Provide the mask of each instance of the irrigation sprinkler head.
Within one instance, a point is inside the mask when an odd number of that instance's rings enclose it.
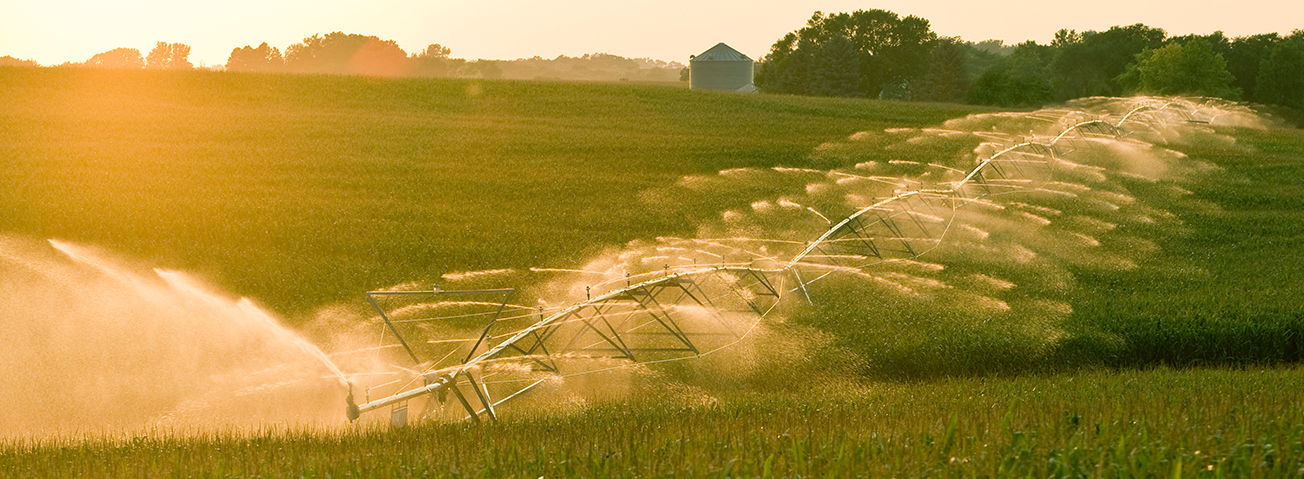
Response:
[[[357,420],[361,414],[360,408],[356,403],[354,397],[351,384],[349,384],[349,391],[346,398],[346,414],[350,422]]]
[[[434,386],[434,389],[437,400],[441,403],[446,402],[449,387],[447,386],[452,382],[452,378],[446,374],[440,374],[434,380],[430,380],[427,376],[426,382],[427,386]]]

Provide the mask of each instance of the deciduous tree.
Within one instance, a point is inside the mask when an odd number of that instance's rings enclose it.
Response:
[[[145,58],[145,67],[149,69],[192,69],[193,65],[189,62],[188,58],[190,51],[190,46],[180,43],[176,43],[158,42]]]
[[[144,67],[145,62],[139,50],[134,48],[118,48],[94,55],[83,64],[88,67],[101,68],[130,69],[140,69]]]
[[[1114,81],[1133,61],[1137,53],[1161,46],[1166,36],[1162,29],[1148,27],[1142,24],[1135,24],[1127,27],[1115,26],[1104,32],[1089,31],[1078,34],[1072,31],[1061,30],[1052,44],[1056,49],[1056,55],[1052,65],[1053,81],[1057,88],[1058,96],[1060,100],[1090,96],[1109,96],[1122,94],[1122,88]]]
[[[1055,52],[1053,46],[1039,45],[1032,41],[1027,41],[1013,47],[1011,54],[981,76],[974,84],[968,97],[969,103],[1013,107],[1032,107],[1044,105],[1053,101],[1053,90],[1050,78],[1050,65],[1053,60]]]
[[[285,61],[287,69],[294,72],[309,73],[358,74],[364,75],[393,76],[404,75],[411,71],[412,62],[404,51],[392,40],[382,40],[377,37],[357,34],[345,34],[341,32],[333,32],[324,36],[316,35],[304,39],[302,43],[290,45],[285,51]]]
[[[265,41],[255,48],[249,46],[233,49],[225,66],[226,70],[231,71],[264,72],[276,72],[284,70],[284,61],[280,51],[276,48],[269,46]]]
[[[757,82],[758,86],[768,91],[787,93],[806,93],[823,88],[795,85],[793,81],[807,81],[814,78],[815,58],[826,43],[840,37],[848,40],[858,54],[856,69],[859,75],[858,95],[876,96],[885,85],[907,83],[916,80],[925,70],[931,45],[936,36],[929,28],[928,20],[912,16],[902,18],[891,12],[880,10],[859,11],[826,15],[816,11],[804,27],[781,38],[762,59]]]
[[[1286,106],[1304,112],[1304,30],[1296,30],[1289,36],[1276,43],[1267,57],[1263,59],[1257,79],[1257,99],[1262,102]]]
[[[33,60],[23,60],[7,55],[0,58],[0,67],[23,67],[21,66],[30,67],[36,67],[41,65]]]
[[[1136,60],[1118,79],[1118,83],[1123,86],[1127,93],[1139,93],[1163,95],[1186,95],[1220,97],[1231,99],[1239,99],[1239,92],[1232,85],[1234,78],[1226,67],[1226,62],[1221,54],[1214,52],[1211,43],[1202,37],[1189,38],[1185,43],[1171,42],[1160,48],[1146,50],[1136,55]]]
[[[1227,62],[1227,67],[1234,77],[1233,86],[1241,90],[1243,99],[1257,102],[1257,83],[1260,67],[1264,60],[1269,55],[1280,38],[1277,33],[1270,33],[1250,36],[1239,37],[1231,41],[1228,51],[1224,55]]]
[[[417,76],[440,77],[447,77],[456,76],[456,70],[465,64],[465,60],[455,60],[450,58],[451,49],[438,44],[431,44],[424,50],[412,56],[412,74]]]

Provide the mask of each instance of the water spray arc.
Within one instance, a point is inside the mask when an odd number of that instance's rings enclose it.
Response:
[[[1002,194],[1029,190],[1050,181],[1058,162],[1062,164],[1065,153],[1089,146],[1077,143],[1093,137],[1121,139],[1133,133],[1122,125],[1133,121],[1134,115],[1185,107],[1186,102],[1167,102],[1159,106],[1146,104],[1133,108],[1114,124],[1100,118],[1073,123],[1048,141],[1028,140],[1005,148],[982,160],[959,180],[940,184],[940,188],[923,188],[903,192],[857,211],[836,224],[789,261],[785,268],[796,272],[807,259],[817,255],[838,265],[836,258],[860,258],[880,260],[896,257],[916,257],[941,240],[949,223],[941,215],[962,207],[971,202]],[[1194,120],[1187,109],[1182,109],[1184,121],[1208,124],[1208,120]]]
[[[744,315],[762,317],[774,308],[784,291],[783,270],[725,266],[716,266],[684,270],[611,290],[565,308],[505,337],[489,334],[501,318],[495,313],[469,352],[473,354],[492,341],[496,343],[453,367],[426,370],[422,376],[422,385],[394,395],[361,404],[348,404],[350,417],[427,394],[453,394],[472,420],[478,421],[481,414],[495,418],[495,407],[544,382],[538,379],[499,400],[492,400],[487,388],[475,379],[476,371],[502,361],[522,361],[539,371],[560,374],[559,360],[588,357],[619,359],[634,362],[652,362],[711,353],[704,346],[703,337],[724,336],[736,342],[745,332],[731,329],[727,316]],[[369,293],[369,298],[385,294],[450,294],[466,292],[433,292]],[[380,305],[373,303],[393,332],[401,337]],[[694,313],[709,316],[708,325],[687,316]],[[731,291],[729,297],[707,292],[721,288]],[[468,397],[479,403],[477,408]],[[724,332],[712,326],[723,326]]]
[[[407,382],[383,397],[358,403],[350,393],[347,406],[349,419],[391,405],[393,424],[407,423],[407,401],[428,396],[423,417],[452,396],[463,417],[476,421],[497,419],[500,406],[553,379],[569,377],[568,365],[584,361],[648,364],[698,357],[725,350],[743,339],[790,296],[813,302],[806,286],[835,273],[860,273],[869,265],[892,260],[914,260],[940,246],[956,223],[956,212],[972,205],[992,205],[1004,195],[1047,190],[1059,171],[1084,167],[1070,160],[1078,152],[1098,148],[1101,140],[1114,141],[1140,135],[1157,135],[1162,142],[1164,129],[1175,123],[1209,123],[1219,111],[1188,100],[1145,100],[1118,116],[1072,111],[1058,118],[1063,127],[1050,136],[1025,138],[978,159],[972,169],[940,168],[931,183],[900,181],[891,195],[869,203],[834,223],[812,240],[788,245],[794,250],[778,253],[720,240],[684,239],[665,245],[693,258],[691,263],[670,265],[669,256],[643,259],[666,261],[662,268],[584,287],[585,299],[550,311],[509,304],[514,290],[420,291],[370,292],[366,297],[413,364]],[[425,342],[433,347],[414,346],[412,338],[439,334],[435,322],[487,319],[477,338]],[[454,296],[502,298],[450,307],[456,310],[440,316],[399,319],[400,315],[441,308],[441,301]],[[434,302],[416,304],[391,301],[421,297]],[[494,398],[490,385],[501,389]]]

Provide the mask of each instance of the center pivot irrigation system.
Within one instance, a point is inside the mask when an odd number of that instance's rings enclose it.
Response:
[[[820,237],[795,246],[788,261],[716,240],[685,240],[698,257],[714,259],[706,264],[665,265],[664,269],[632,275],[585,288],[586,299],[552,312],[511,304],[512,289],[368,292],[366,296],[411,364],[399,367],[407,376],[366,390],[388,391],[386,396],[357,403],[351,385],[347,400],[348,419],[391,405],[391,423],[406,424],[409,400],[424,399],[423,417],[443,416],[480,422],[483,416],[496,421],[498,407],[549,381],[635,363],[645,364],[686,359],[722,351],[743,339],[791,293],[810,301],[806,285],[837,272],[857,273],[873,263],[916,258],[939,245],[953,222],[955,210],[1008,193],[1036,190],[1053,181],[1057,170],[1083,167],[1069,160],[1078,152],[1093,149],[1104,140],[1118,140],[1136,133],[1158,133],[1167,121],[1209,123],[1199,104],[1186,100],[1146,101],[1111,122],[1108,115],[1092,118],[1080,111],[1066,113],[1057,120],[1066,126],[1057,136],[1021,141],[979,160],[970,172],[944,168],[944,179],[927,188],[916,182],[902,181],[892,196],[863,207],[829,227]],[[447,325],[462,323],[461,331],[487,318],[476,338],[438,339],[454,330]]]

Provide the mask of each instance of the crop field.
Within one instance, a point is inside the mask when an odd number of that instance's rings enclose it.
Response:
[[[417,287],[520,288],[523,303],[551,301],[562,271],[582,271],[700,238],[735,236],[806,238],[845,217],[866,182],[968,170],[993,138],[1013,142],[1067,128],[1064,118],[1104,118],[1114,102],[1091,100],[1038,112],[1005,112],[958,105],[707,93],[654,85],[453,80],[386,80],[358,77],[0,68],[0,323],[6,331],[0,368],[11,390],[0,401],[0,477],[356,477],[916,477],[920,476],[1069,477],[1297,477],[1304,473],[1304,276],[1304,131],[1225,105],[1215,120],[1159,123],[1137,141],[1078,140],[1101,151],[1045,188],[1004,198],[991,210],[957,209],[943,245],[904,260],[811,282],[735,349],[698,358],[567,379],[570,388],[539,392],[491,423],[433,420],[394,430],[376,419],[347,424],[339,387],[312,383],[277,361],[321,350],[351,375],[352,323],[365,323],[364,292]]]
[[[809,152],[819,144],[867,129],[928,125],[972,112],[973,108],[772,97],[702,95],[675,87],[519,82],[384,80],[345,77],[140,73],[6,69],[0,81],[7,95],[3,126],[3,208],[0,230],[37,237],[85,241],[171,267],[203,272],[230,290],[287,313],[303,313],[330,301],[354,300],[366,289],[417,280],[437,280],[441,274],[481,269],[573,266],[605,247],[637,239],[692,231],[682,212],[648,210],[637,192],[673,182],[683,175],[743,167],[810,166]]]

